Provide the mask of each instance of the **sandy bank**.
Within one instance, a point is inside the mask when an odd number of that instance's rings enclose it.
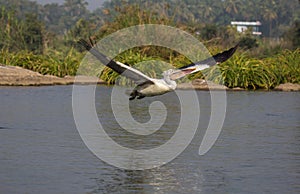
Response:
[[[1,66],[0,64],[0,85],[5,86],[32,86],[53,85],[67,85],[76,83],[79,84],[95,84],[93,83],[101,84],[105,84],[105,82],[96,78],[92,77],[82,76],[77,76],[75,82],[75,77],[71,76],[67,76],[63,78],[58,77],[49,75],[43,75],[39,73],[28,70],[20,67],[14,66]]]

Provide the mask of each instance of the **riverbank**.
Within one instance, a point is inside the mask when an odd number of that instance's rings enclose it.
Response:
[[[97,78],[93,77],[83,76],[76,76],[76,80],[74,76],[66,76],[62,78],[56,76],[48,75],[43,75],[37,72],[32,71],[16,66],[8,66],[0,65],[0,86],[36,86],[57,85],[61,85],[84,84],[106,84],[106,82]],[[243,91],[243,88],[229,88],[225,86],[217,84],[200,79],[195,79],[190,83],[186,83],[178,84],[177,88],[182,90],[186,89],[207,90],[224,90]],[[287,84],[282,84],[274,88],[274,90],[279,91],[300,91],[300,84],[285,83]]]
[[[105,82],[99,79],[93,77],[83,76],[77,76],[75,81],[75,76],[66,76],[62,78],[56,76],[48,75],[43,75],[37,72],[32,71],[16,66],[0,66],[0,86],[33,86],[54,85],[69,85],[77,83],[78,84],[106,84]]]

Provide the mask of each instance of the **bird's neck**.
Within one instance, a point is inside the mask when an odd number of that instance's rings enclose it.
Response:
[[[177,85],[177,83],[173,80],[171,80],[169,75],[164,75],[164,80],[167,85],[168,83],[168,86],[174,90],[175,90],[175,89]]]

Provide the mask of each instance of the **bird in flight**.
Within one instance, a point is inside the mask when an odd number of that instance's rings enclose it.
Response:
[[[235,52],[238,47],[238,44],[230,49],[220,53],[201,61],[193,63],[177,69],[170,69],[163,72],[163,79],[157,79],[149,77],[138,70],[133,68],[118,61],[111,59],[102,53],[98,51],[96,47],[95,48],[90,40],[90,43],[83,39],[81,39],[77,42],[81,45],[94,56],[103,64],[120,74],[134,81],[137,86],[131,91],[129,100],[137,99],[141,99],[145,97],[149,97],[154,96],[161,95],[171,91],[175,90],[177,86],[176,80],[185,76],[205,69],[221,63],[225,61],[231,57]]]

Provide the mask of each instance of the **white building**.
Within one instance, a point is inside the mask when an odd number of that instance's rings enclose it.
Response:
[[[231,24],[231,25],[236,26],[238,32],[242,32],[241,33],[245,31],[249,28],[252,28],[252,34],[255,35],[262,35],[262,32],[259,31],[259,27],[262,25],[261,22],[258,21],[254,22],[237,21],[236,21],[232,21]]]

